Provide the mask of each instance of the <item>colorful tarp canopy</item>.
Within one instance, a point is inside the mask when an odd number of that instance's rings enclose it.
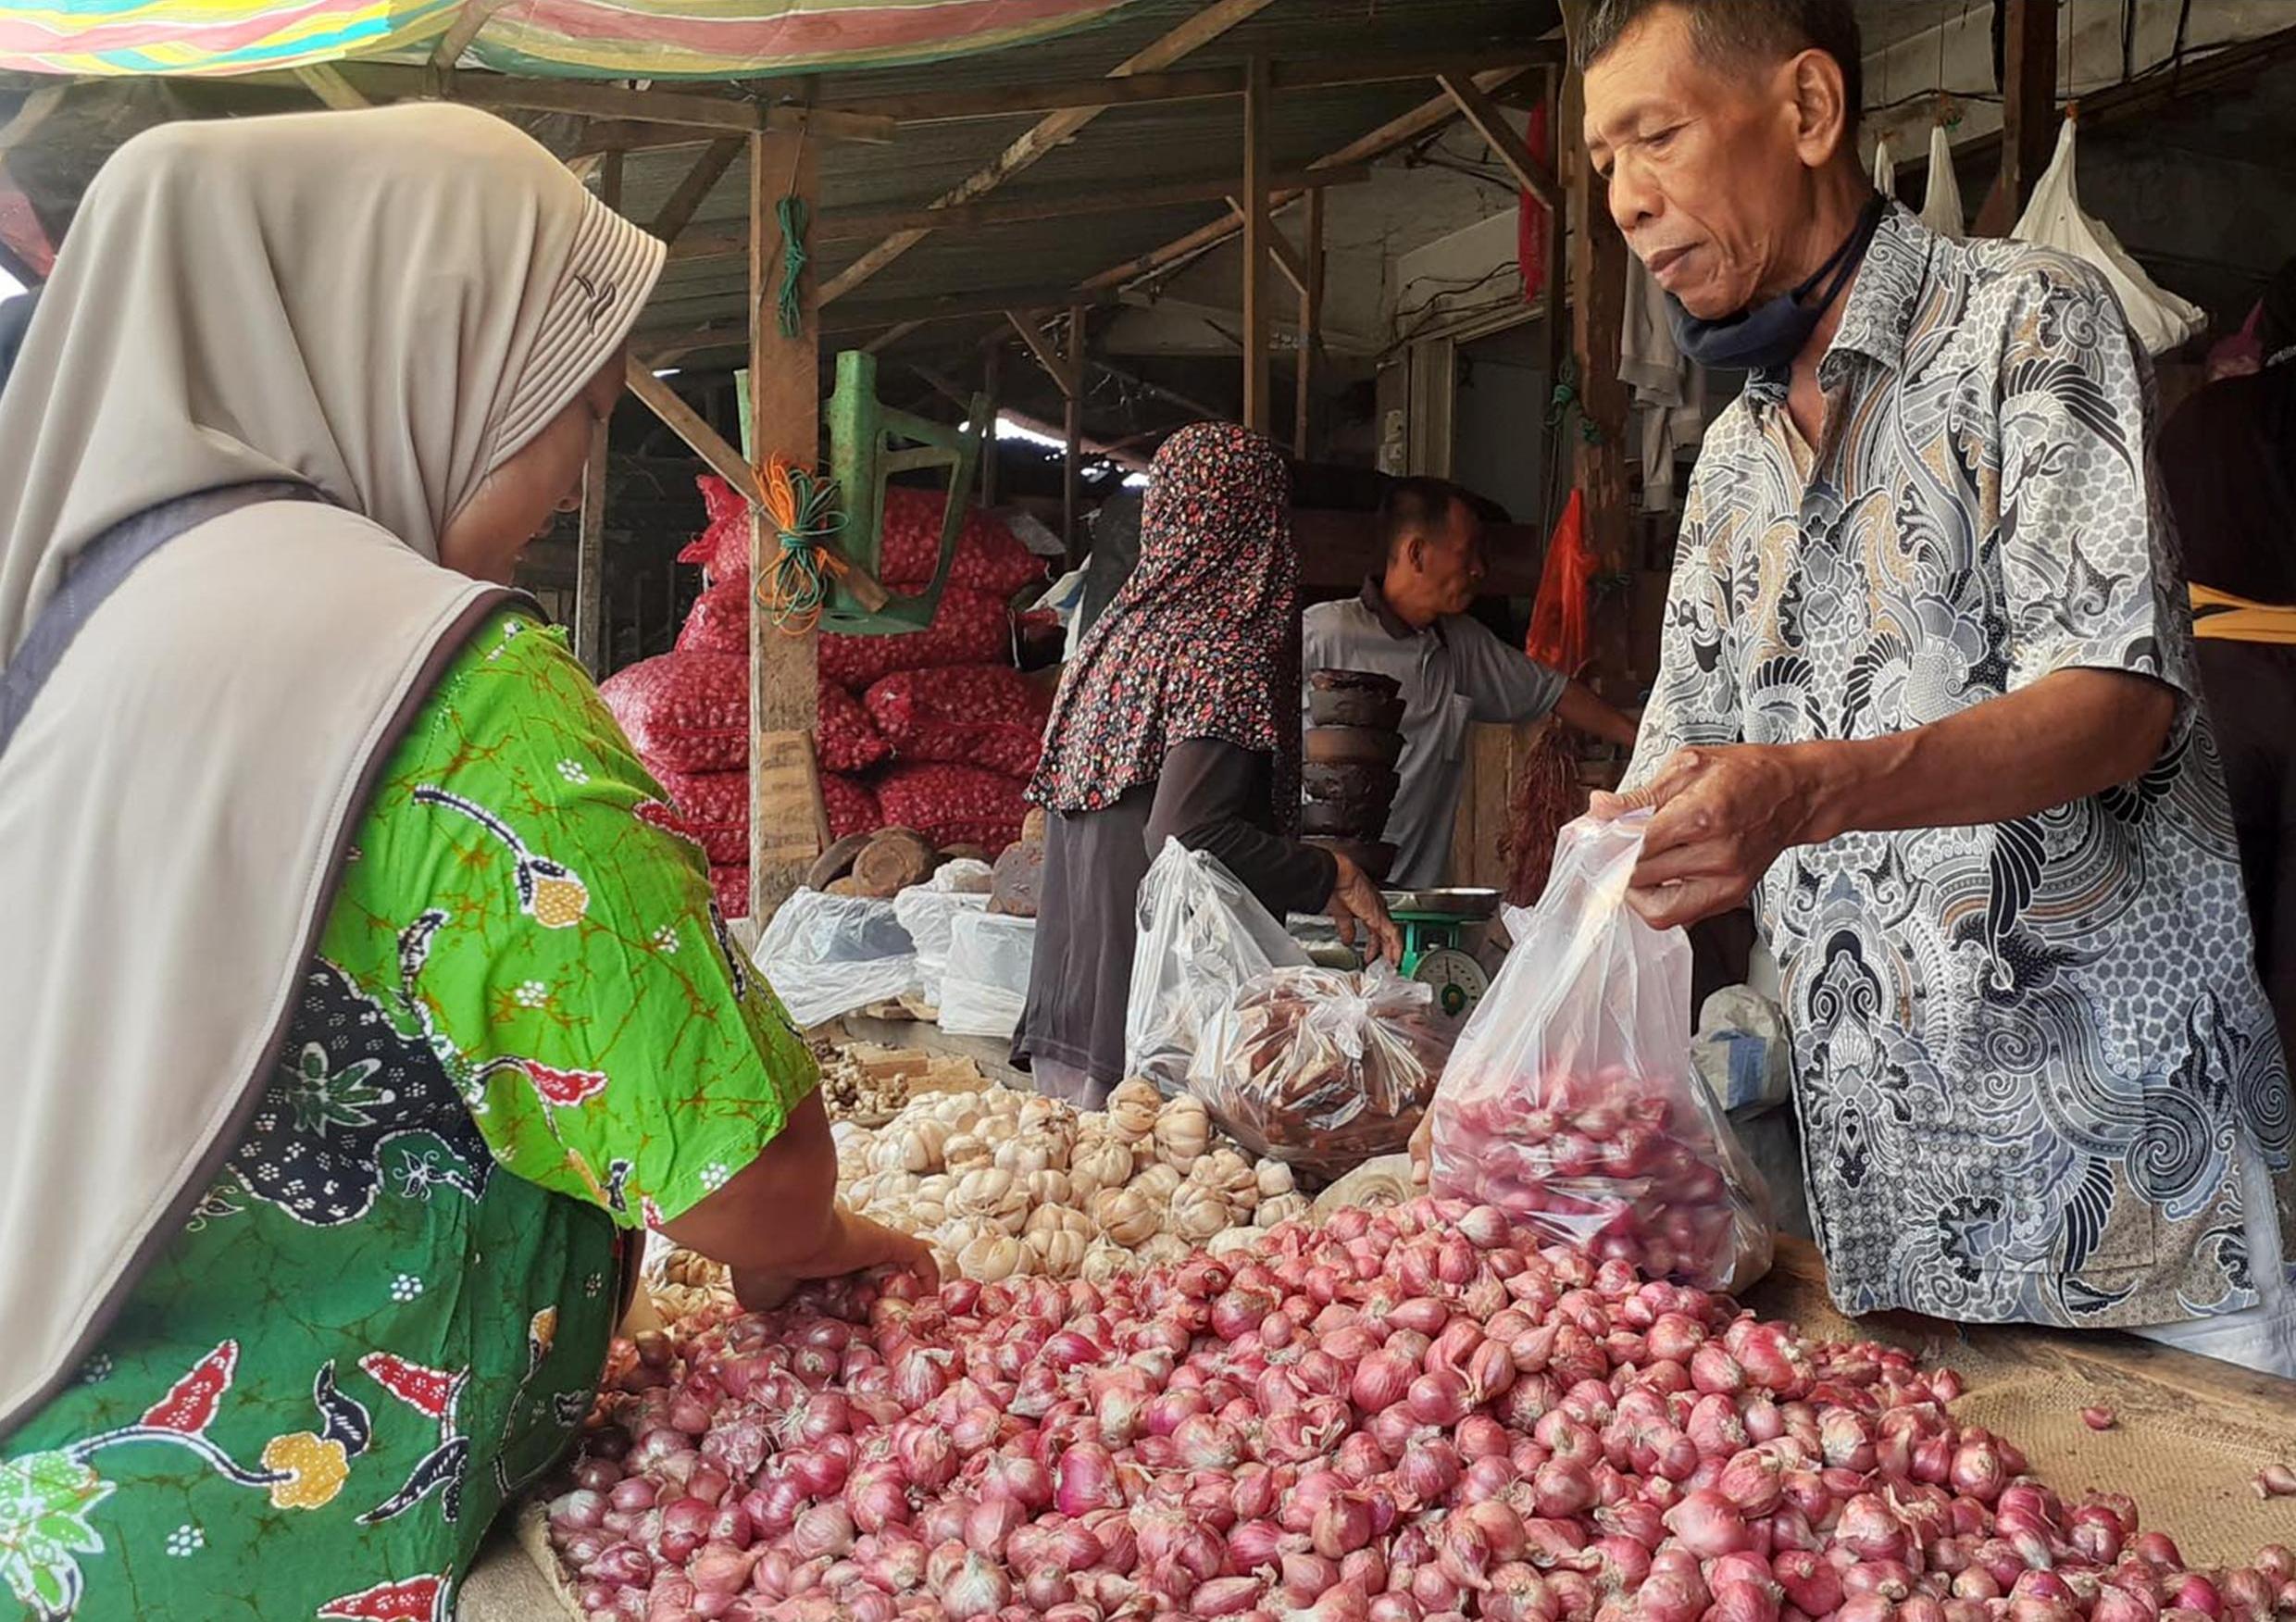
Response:
[[[425,53],[470,8],[490,14],[462,63],[532,77],[722,78],[915,62],[1027,43],[1113,12],[1126,0],[27,0],[0,4],[0,70],[94,76],[227,75],[354,58]]]

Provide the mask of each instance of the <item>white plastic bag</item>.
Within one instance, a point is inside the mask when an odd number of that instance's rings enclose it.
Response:
[[[916,989],[917,964],[913,942],[899,923],[892,901],[835,896],[801,889],[779,908],[760,939],[753,958],[797,1026],[808,1029],[871,1004],[897,998]]]
[[[942,980],[939,1024],[945,1034],[1008,1040],[1015,1036],[1029,989],[1037,920],[983,912],[962,913],[954,921],[945,973]]]
[[[2124,249],[2109,227],[2080,210],[2076,181],[2076,120],[2068,117],[2062,125],[2054,158],[2036,187],[2028,208],[2011,233],[2015,239],[2059,250],[2084,260],[2105,274],[2136,336],[2154,356],[2173,350],[2199,332],[2208,318],[2200,307],[2159,287]]]
[[[1169,839],[1142,880],[1139,894],[1136,952],[1126,1012],[1126,1068],[1128,1076],[1146,1077],[1170,1096],[1186,1091],[1189,1069],[1204,1027],[1247,981],[1278,967],[1307,967],[1311,961],[1306,952],[1216,858]]]
[[[975,893],[957,886],[978,882],[985,887],[992,871],[988,865],[967,858],[944,864],[926,883],[903,890],[892,899],[896,917],[915,944],[919,994],[927,1005],[939,1007],[953,931],[957,919],[966,914],[984,912],[991,899],[984,890]]]
[[[1960,240],[1966,235],[1966,218],[1947,127],[1941,123],[1933,125],[1930,137],[1927,194],[1918,218],[1928,229],[1951,240]]]
[[[1893,197],[1895,193],[1895,166],[1887,135],[1877,138],[1873,162],[1872,181],[1875,189],[1886,197]]]
[[[1583,817],[1563,829],[1545,895],[1529,917],[1509,917],[1516,944],[1454,1047],[1432,1106],[1432,1177],[1435,1192],[1491,1204],[1555,1241],[1582,1246],[1600,1261],[1625,1260],[1645,1273],[1711,1290],[1737,1291],[1766,1272],[1773,1255],[1767,1191],[1690,1058],[1691,946],[1682,930],[1653,930],[1625,904],[1648,815],[1604,822]]]

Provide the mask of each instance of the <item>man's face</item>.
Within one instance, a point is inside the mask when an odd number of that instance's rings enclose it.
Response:
[[[1796,229],[1804,219],[1812,143],[1798,87],[1803,57],[1771,69],[1728,75],[1700,60],[1687,12],[1666,6],[1632,27],[1585,76],[1585,137],[1594,167],[1608,176],[1609,206],[1628,243],[1662,287],[1698,318],[1722,318],[1786,289],[1795,278]]]
[[[1466,614],[1479,593],[1485,572],[1480,519],[1464,504],[1453,502],[1441,527],[1416,536],[1411,543],[1414,564],[1440,614]]]

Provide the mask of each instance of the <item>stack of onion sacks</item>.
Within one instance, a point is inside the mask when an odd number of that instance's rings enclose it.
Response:
[[[1951,1417],[1959,1382],[1876,1345],[1822,1345],[1741,1314],[1728,1298],[1657,1282],[1562,1246],[1535,1250],[1492,1209],[1425,1201],[1391,1212],[1341,1211],[1323,1229],[1280,1225],[1251,1250],[1107,1280],[955,1282],[924,1301],[906,1279],[843,1284],[623,1361],[551,1523],[592,1622],[930,1617],[1092,1622],[1189,1616],[1317,1622],[2256,1622],[2296,1612],[2290,1556],[2274,1548],[2229,1573],[2194,1574],[2122,1497],[2066,1504],[2025,1471],[2015,1446]]]

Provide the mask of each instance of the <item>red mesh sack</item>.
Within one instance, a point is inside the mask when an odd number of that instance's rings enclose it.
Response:
[[[741,864],[749,857],[749,773],[744,769],[694,773],[659,770],[655,773],[678,816],[673,830],[699,844],[714,866]]]
[[[1014,668],[996,665],[899,672],[876,682],[864,697],[868,714],[894,755],[906,761],[970,763],[1008,776],[1027,777],[1036,768],[1052,707],[1052,695]]]
[[[883,761],[892,750],[858,698],[829,680],[822,680],[818,687],[818,718],[816,734],[817,760],[821,769],[836,772],[862,771]]]
[[[600,694],[645,765],[653,773],[736,771],[745,768],[749,755],[748,728],[749,666],[745,656],[676,651],[629,666],[600,683]]]
[[[880,577],[887,586],[912,591],[930,582],[937,562],[945,494],[937,490],[889,485],[885,493]],[[967,508],[948,584],[1005,597],[1046,577],[1046,563],[1031,555],[1004,521],[976,505]]]
[[[718,906],[721,914],[729,919],[747,917],[750,911],[750,890],[751,869],[747,865],[711,867],[710,877]]]
[[[1549,543],[1526,643],[1526,653],[1536,661],[1566,676],[1576,676],[1591,657],[1590,624],[1596,561],[1585,533],[1583,493],[1574,491]]]
[[[877,793],[866,783],[855,778],[832,772],[822,772],[820,781],[832,838],[842,839],[856,833],[873,832],[886,826],[886,818]]]
[[[705,504],[707,521],[705,530],[679,554],[678,561],[701,566],[713,584],[744,580],[749,572],[751,525],[748,503],[723,479],[711,473],[699,476],[696,482]]]
[[[952,587],[945,592],[931,623],[920,631],[892,636],[852,636],[825,633],[819,637],[818,670],[821,677],[853,691],[863,691],[894,671],[987,664],[1011,658],[1011,615],[1004,598],[994,593]]]
[[[748,655],[750,649],[749,622],[749,588],[745,578],[723,580],[705,589],[697,598],[681,629],[675,645],[679,651]]]
[[[886,772],[878,784],[878,799],[887,824],[915,829],[942,846],[967,843],[999,852],[1017,840],[1029,808],[1023,797],[1024,784],[1020,780],[975,767],[949,764],[896,765]]]

